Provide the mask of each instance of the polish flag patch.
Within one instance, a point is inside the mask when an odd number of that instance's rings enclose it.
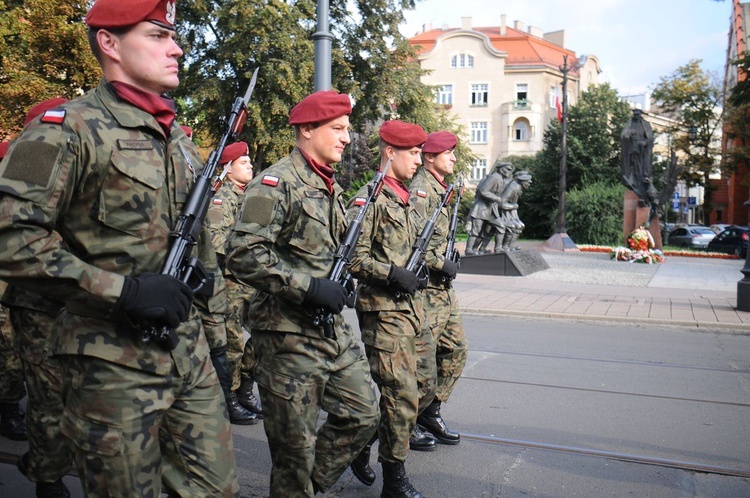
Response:
[[[215,205],[222,205],[223,203],[223,201],[224,200],[215,198],[212,200],[212,204]]]
[[[422,190],[417,190],[417,192],[416,192],[418,197],[425,198],[427,197],[427,192]]]
[[[49,110],[44,113],[40,121],[44,123],[61,124],[64,122],[66,111],[62,109],[56,109],[52,110]]]
[[[262,180],[261,183],[264,185],[275,187],[277,186],[279,182],[279,178],[274,176],[269,175],[265,175]]]
[[[365,205],[366,201],[366,199],[362,197],[359,197],[355,198],[353,203],[355,207],[356,206],[361,206]]]

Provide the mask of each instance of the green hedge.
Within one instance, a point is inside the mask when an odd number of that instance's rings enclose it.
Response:
[[[595,183],[582,189],[573,189],[566,196],[567,209],[566,213],[567,223],[567,233],[575,243],[582,244],[609,245],[621,245],[623,225],[623,201],[625,189],[624,185],[615,185],[600,183]]]

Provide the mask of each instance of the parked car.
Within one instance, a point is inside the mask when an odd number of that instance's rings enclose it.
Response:
[[[721,233],[723,231],[728,228],[732,226],[733,225],[727,224],[713,224],[708,227],[712,230],[717,234]]]
[[[712,240],[708,243],[707,250],[714,252],[719,252],[736,255],[742,258],[747,258],[748,242],[750,239],[750,228],[738,226],[730,226],[720,233]]]
[[[668,240],[668,244],[673,246],[690,248],[695,249],[705,249],[709,243],[716,235],[710,228],[703,226],[681,226],[669,233]]]

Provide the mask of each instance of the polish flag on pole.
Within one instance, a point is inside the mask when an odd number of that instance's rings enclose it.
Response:
[[[558,122],[562,123],[563,115],[563,111],[559,96],[557,94],[555,97],[555,105],[557,112],[557,118]]]

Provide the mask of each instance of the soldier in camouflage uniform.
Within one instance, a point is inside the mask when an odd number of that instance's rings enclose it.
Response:
[[[0,363],[1,367],[0,376],[0,434],[10,439],[19,441],[27,439],[27,427],[19,403],[26,394],[23,376],[23,368],[14,343],[14,333],[8,315],[8,309],[4,306],[0,306]],[[8,285],[0,281],[0,289],[4,289]]]
[[[350,271],[358,280],[356,308],[361,332],[372,375],[380,390],[381,423],[378,431],[379,447],[378,459],[383,466],[383,498],[400,497],[418,498],[422,496],[409,482],[404,465],[409,448],[409,438],[416,424],[420,394],[418,383],[418,351],[417,336],[425,330],[423,307],[417,274],[404,269],[419,231],[404,181],[411,179],[421,163],[420,150],[428,135],[420,126],[399,121],[386,121],[380,128],[381,169],[391,160],[382,191],[367,213],[362,223],[362,232],[352,258]],[[367,447],[353,466],[354,474],[367,485],[374,481],[374,475],[363,464],[370,460]],[[358,209],[359,199],[366,197],[365,186],[350,202],[351,213]]]
[[[227,243],[226,266],[237,279],[261,291],[251,306],[249,318],[253,326],[251,338],[256,357],[255,374],[265,415],[264,424],[273,463],[270,488],[271,497],[309,497],[332,486],[375,432],[379,419],[375,388],[363,353],[350,327],[340,315],[346,301],[347,290],[337,282],[328,279],[337,248],[347,229],[343,190],[335,180],[332,164],[340,161],[345,147],[350,141],[348,129],[351,106],[349,97],[333,91],[321,91],[306,97],[290,112],[289,123],[295,127],[296,146],[289,155],[270,167],[248,184],[238,219]],[[323,327],[314,323],[314,314],[333,314],[332,335],[326,337]],[[320,409],[328,413],[326,420],[318,429]]]
[[[61,392],[62,378],[58,360],[50,355],[50,349],[55,320],[63,304],[10,284],[2,296],[2,301],[8,308],[17,348],[21,361],[28,394],[27,405],[27,425],[29,448],[17,461],[17,467],[31,481],[36,483],[36,498],[69,497],[69,492],[62,479],[72,468],[73,451],[71,442],[60,430],[60,422],[63,409]],[[37,104],[28,111],[24,125],[28,125],[38,116],[67,102],[65,98],[54,98]]]
[[[25,128],[0,167],[0,278],[66,304],[56,323],[56,340],[53,351],[60,359],[64,408],[60,430],[74,442],[76,465],[86,496],[159,496],[163,488],[172,496],[238,497],[231,429],[210,352],[226,345],[223,313],[227,310],[222,276],[218,274],[214,296],[194,300],[191,288],[173,277],[161,274],[172,230],[190,190],[192,164],[200,164],[200,154],[174,120],[174,103],[161,95],[179,85],[177,58],[183,54],[174,41],[175,3],[162,0],[142,0],[122,9],[120,0],[97,0],[86,16],[92,48],[103,69],[104,79],[93,91],[44,114]],[[200,239],[196,253],[209,270],[218,269],[207,231]],[[177,338],[173,345],[157,339],[143,341],[148,323],[169,328]]]
[[[23,413],[20,408],[19,402],[26,393],[23,381],[23,371],[19,356],[14,345],[13,332],[8,316],[8,311],[4,306],[0,306],[0,434],[13,440],[27,440],[27,429]],[[0,142],[0,162],[5,157],[9,147],[9,142]],[[0,282],[0,290],[5,290],[5,282]]]
[[[208,210],[206,220],[220,268],[224,272],[229,306],[229,312],[226,323],[228,346],[227,358],[231,376],[230,385],[224,387],[231,424],[252,425],[259,421],[261,409],[252,391],[252,370],[254,363],[251,341],[245,341],[243,327],[247,314],[249,305],[256,291],[251,287],[238,282],[229,272],[225,271],[225,242],[234,223],[246,185],[253,178],[253,167],[249,157],[249,148],[246,142],[236,142],[225,147],[219,162],[226,170],[226,176],[224,182],[216,193]],[[237,390],[240,386],[241,366],[243,370],[243,398],[238,400]]]
[[[435,436],[440,443],[452,445],[460,443],[460,435],[447,427],[440,414],[441,403],[447,402],[466,363],[468,350],[456,295],[451,283],[457,272],[457,264],[445,255],[446,251],[451,212],[448,204],[442,211],[435,224],[435,229],[429,249],[424,256],[430,272],[429,285],[424,292],[425,310],[435,346],[435,356],[437,368],[437,385],[434,399],[419,415],[417,421],[421,428]],[[445,130],[429,134],[423,147],[424,167],[413,179],[410,185],[411,202],[424,221],[428,219],[440,203],[446,191],[445,176],[452,174],[456,159],[453,151],[458,141],[455,135]]]

